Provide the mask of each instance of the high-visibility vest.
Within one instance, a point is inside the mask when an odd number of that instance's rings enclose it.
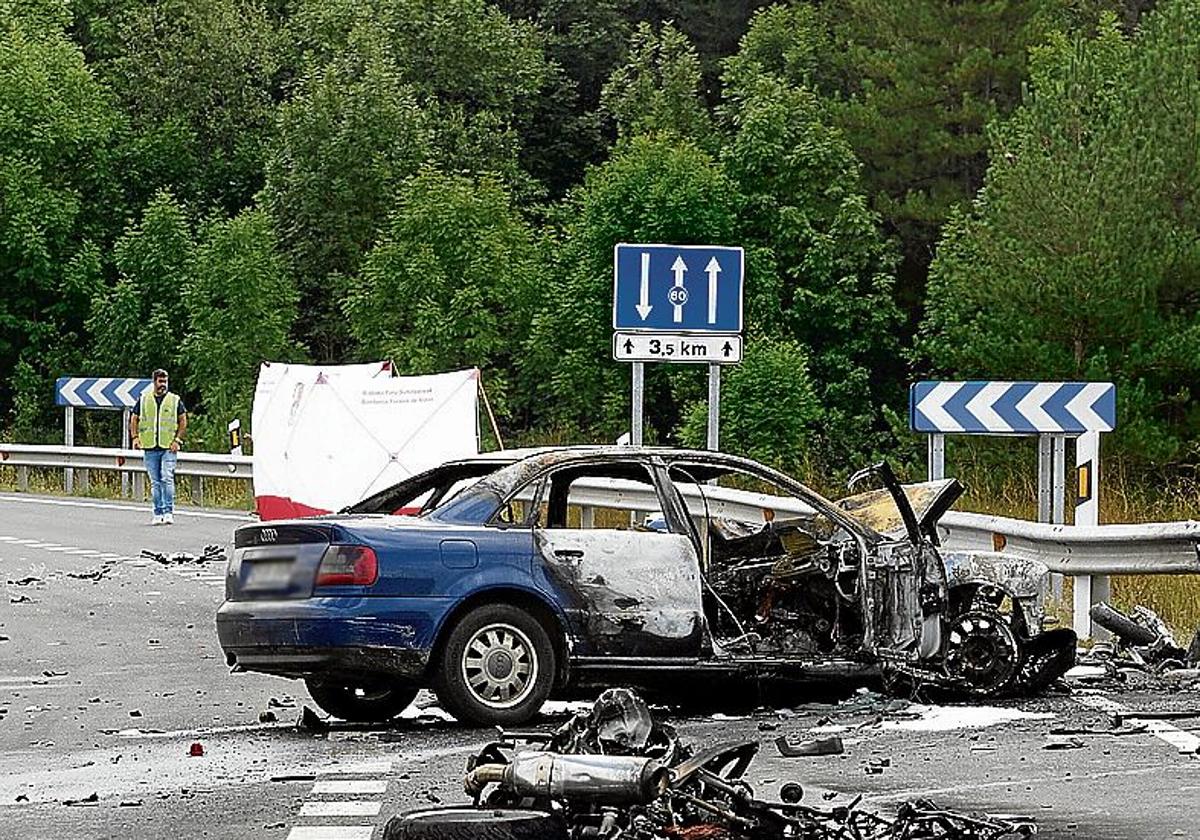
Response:
[[[159,406],[152,388],[148,388],[141,394],[140,403],[138,434],[141,449],[168,448],[175,438],[178,430],[178,413],[179,398],[175,393],[167,392]]]

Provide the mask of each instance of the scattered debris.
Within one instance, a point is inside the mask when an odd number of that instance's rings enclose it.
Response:
[[[98,804],[99,800],[98,793],[94,792],[86,797],[76,800],[64,800],[62,804],[66,806],[89,806]]]
[[[118,803],[120,807],[138,807],[143,805],[143,800],[139,799],[131,799],[127,800],[122,800]]]
[[[289,782],[314,781],[316,777],[315,774],[283,774],[270,777],[270,781],[275,782]]]
[[[73,579],[90,580],[94,582],[99,582],[111,574],[116,568],[119,560],[113,559],[102,561],[99,566],[91,568],[82,572],[65,572],[66,576]]]
[[[0,634],[0,642],[6,642],[10,641],[10,637],[6,635]]]
[[[169,554],[147,550],[141,550],[140,557],[155,562],[161,565],[172,565],[195,564],[212,562],[227,563],[227,557],[222,546],[215,544],[209,544],[204,546],[203,552],[199,556],[186,552],[177,552]]]
[[[202,744],[198,742],[192,742],[189,748],[189,757],[201,757],[205,755],[205,750]]]
[[[526,826],[521,835],[563,840],[569,837],[609,840],[761,840],[796,838],[813,840],[1000,840],[1034,833],[1032,820],[1021,817],[978,817],[940,809],[924,799],[903,803],[894,819],[858,808],[861,796],[838,808],[803,805],[804,789],[795,781],[781,785],[778,802],[759,799],[744,777],[759,748],[758,741],[728,742],[701,749],[679,742],[673,730],[654,720],[640,697],[626,689],[608,689],[587,712],[581,712],[553,733],[504,733],[468,761],[463,790],[473,798],[474,809],[459,807],[427,809],[393,817],[384,831],[385,840],[425,836],[423,828],[436,822],[438,831],[480,826],[482,809],[488,822]],[[873,758],[864,769],[875,774],[892,764],[888,758]]]
[[[830,755],[842,754],[844,750],[844,745],[841,737],[835,735],[827,737],[812,739],[796,743],[790,742],[785,735],[776,739],[775,743],[780,754],[785,757],[796,757]]]
[[[22,595],[14,597],[10,596],[10,604],[33,603],[33,599],[25,595]]]
[[[30,801],[28,796],[24,794],[18,794],[15,799],[16,803],[28,802]]]
[[[278,719],[274,712],[268,710],[259,713],[258,719],[260,723],[272,723],[277,722]]]
[[[313,710],[309,706],[305,705],[299,718],[296,725],[299,730],[322,732],[329,730],[329,724],[323,719]]]
[[[142,712],[137,709],[133,709],[128,712],[130,717],[142,717]]]
[[[1052,737],[1043,747],[1044,750],[1063,750],[1080,749],[1085,746],[1084,742],[1077,737],[1069,736],[1067,737]]]
[[[7,584],[13,586],[26,586],[42,582],[41,578],[34,576],[26,576],[28,577],[14,580],[7,580]]]

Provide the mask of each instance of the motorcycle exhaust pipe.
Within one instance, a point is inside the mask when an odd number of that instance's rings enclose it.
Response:
[[[490,782],[497,782],[503,790],[521,797],[533,797],[572,800],[594,804],[624,806],[649,803],[664,794],[670,780],[670,771],[657,760],[630,756],[584,755],[566,755],[544,752],[519,753],[508,765],[483,765],[468,773],[463,783],[468,794],[477,795]]]

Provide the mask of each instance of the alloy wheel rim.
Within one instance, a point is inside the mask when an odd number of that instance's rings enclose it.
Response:
[[[529,637],[517,627],[506,623],[493,623],[485,626],[474,633],[468,641],[461,658],[462,679],[476,701],[492,709],[505,709],[514,707],[526,699],[533,690],[538,675],[539,663],[535,649]]]

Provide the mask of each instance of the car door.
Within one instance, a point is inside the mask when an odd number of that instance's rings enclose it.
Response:
[[[627,657],[687,657],[699,655],[704,634],[699,562],[692,538],[686,534],[648,528],[642,523],[648,510],[663,509],[661,489],[645,464],[634,460],[618,462],[600,461],[550,471],[543,482],[534,529],[535,544],[547,586],[554,590],[563,606],[582,654]]]

